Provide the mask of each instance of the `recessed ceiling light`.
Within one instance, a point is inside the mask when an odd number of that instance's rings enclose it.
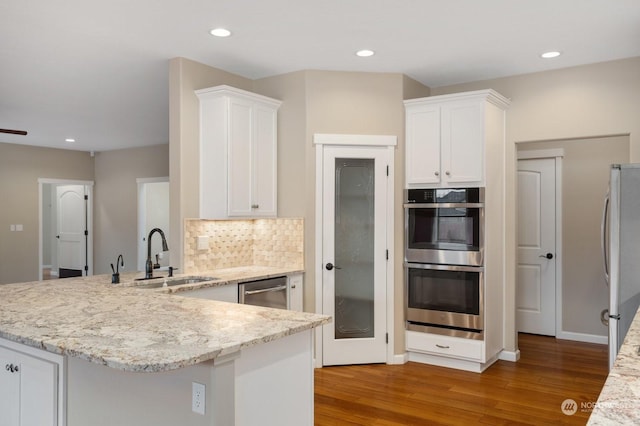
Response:
[[[76,142],[76,140],[72,138],[67,138],[66,137],[65,142],[72,143]]]
[[[548,59],[557,57],[561,55],[561,52],[557,51],[550,51],[548,52],[542,53],[540,56],[543,58]]]
[[[228,30],[224,28],[218,28],[210,30],[210,34],[217,37],[227,37],[231,35],[231,32]]]
[[[374,51],[366,49],[364,49],[356,52],[356,55],[360,57],[369,57],[374,55],[375,53]]]

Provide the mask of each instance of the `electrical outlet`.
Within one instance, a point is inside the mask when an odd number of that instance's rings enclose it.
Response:
[[[206,389],[204,384],[197,383],[192,381],[192,411],[199,414],[204,415],[205,413],[205,393]]]

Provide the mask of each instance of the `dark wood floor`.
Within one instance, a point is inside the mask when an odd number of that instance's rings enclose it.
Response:
[[[527,424],[532,425],[585,424],[590,414],[586,408],[569,417],[561,412],[561,403],[567,399],[573,399],[579,407],[596,401],[607,375],[607,346],[594,344],[557,340],[551,337],[519,334],[521,357],[517,363],[499,361],[481,374],[473,373],[410,362],[404,365],[359,365],[321,368],[315,370],[315,425],[441,425],[502,425]]]

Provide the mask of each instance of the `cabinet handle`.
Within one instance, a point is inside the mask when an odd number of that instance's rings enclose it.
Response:
[[[292,289],[295,289],[296,287],[295,283],[294,285],[293,283],[291,286]]]
[[[450,176],[450,171],[446,171],[445,174],[448,176]]]
[[[451,347],[447,345],[444,345],[436,344],[436,348],[437,347],[441,349],[448,349]]]
[[[5,367],[7,371],[9,371],[12,373],[20,371],[18,365],[8,364]]]
[[[252,204],[251,207],[253,209],[258,209],[259,207],[259,205],[257,204]]]
[[[434,174],[435,176],[439,176],[440,173],[437,171],[435,171]]]

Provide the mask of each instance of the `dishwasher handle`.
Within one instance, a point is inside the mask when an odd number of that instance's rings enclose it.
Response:
[[[244,295],[252,295],[265,293],[270,292],[285,290],[287,289],[287,285],[282,285],[275,287],[271,287],[263,289],[255,290],[244,291]]]

